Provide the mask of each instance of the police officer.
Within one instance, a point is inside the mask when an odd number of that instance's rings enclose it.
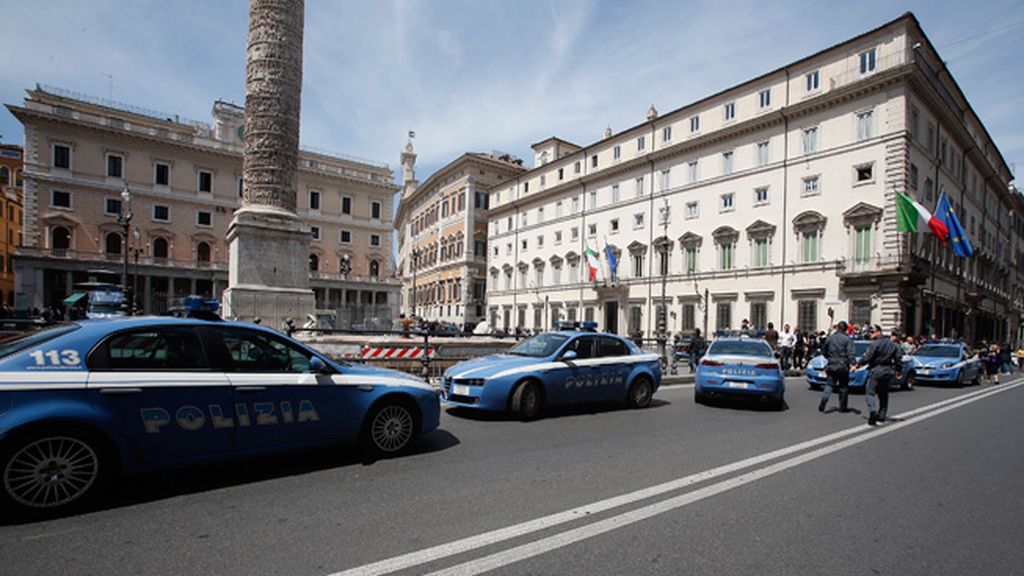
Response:
[[[854,345],[847,334],[848,326],[845,321],[840,321],[837,325],[836,329],[826,340],[821,351],[827,362],[826,371],[829,383],[823,387],[822,398],[819,404],[819,412],[824,412],[833,388],[837,389],[839,394],[840,412],[848,412],[848,390],[849,376],[855,357]]]
[[[888,406],[889,392],[889,386],[902,368],[902,350],[889,338],[882,337],[881,326],[875,325],[871,331],[869,336],[872,341],[861,360],[861,364],[865,365],[869,368],[866,392],[866,401],[869,412],[868,424],[873,427],[879,422],[885,421]],[[876,394],[878,405],[876,407]]]

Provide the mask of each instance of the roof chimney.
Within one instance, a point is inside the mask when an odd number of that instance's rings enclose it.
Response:
[[[649,121],[656,119],[658,117],[658,113],[656,109],[653,104],[649,108],[646,115],[646,119]]]

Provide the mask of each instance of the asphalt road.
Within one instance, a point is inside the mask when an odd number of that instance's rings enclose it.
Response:
[[[532,423],[453,412],[443,414],[442,429],[424,438],[412,455],[367,464],[340,449],[195,469],[126,483],[103,507],[80,515],[33,523],[0,525],[0,574],[312,574],[471,574],[489,571],[496,574],[1024,574],[1019,538],[1024,532],[1024,500],[1018,493],[1024,466],[1024,382],[961,389],[925,388],[893,395],[891,415],[910,415],[869,430],[862,395],[850,400],[862,413],[816,412],[818,396],[797,379],[789,379],[788,410],[777,412],[744,405],[695,406],[691,386],[659,390],[653,407],[638,411],[602,406],[556,413]]]

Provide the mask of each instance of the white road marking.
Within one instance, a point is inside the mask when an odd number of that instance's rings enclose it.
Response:
[[[868,426],[860,425],[732,463],[653,486],[521,523],[386,559],[332,574],[331,576],[364,576],[388,574],[530,534],[595,514],[640,501],[764,463],[818,446],[831,444],[848,436],[869,431]],[[969,393],[944,400],[897,415],[893,419],[906,419],[931,410],[980,396],[994,389],[984,388]],[[1006,385],[1014,387],[1020,384]]]
[[[659,387],[657,391],[669,391],[679,389],[693,388],[695,384],[691,383],[689,384],[680,384],[664,385]]]
[[[790,458],[666,500],[649,505],[510,549],[431,573],[427,576],[464,576],[480,574],[603,534],[682,507],[795,467],[931,418],[1022,385],[1018,383],[994,389],[986,389],[984,393],[935,410],[915,419],[893,423],[864,434]]]

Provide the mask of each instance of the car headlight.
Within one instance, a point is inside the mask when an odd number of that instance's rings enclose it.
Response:
[[[456,384],[471,386],[484,386],[486,379],[482,378],[474,378],[470,379],[457,379],[453,382]]]
[[[941,367],[945,369],[954,367],[955,365],[955,363],[943,363]]]

